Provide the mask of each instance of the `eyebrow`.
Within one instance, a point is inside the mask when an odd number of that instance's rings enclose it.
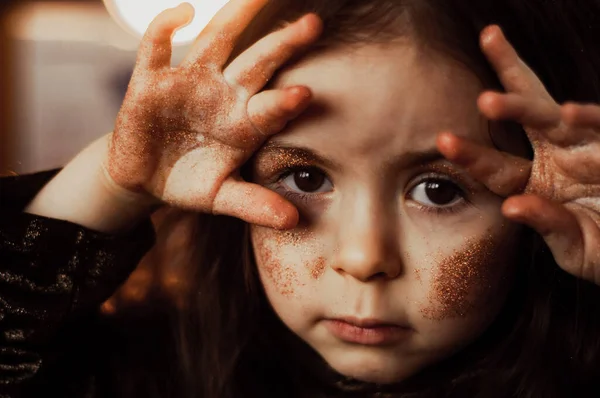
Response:
[[[269,142],[264,146],[260,152],[266,153],[273,152],[285,152],[292,156],[314,163],[320,164],[330,169],[338,170],[342,167],[338,163],[329,159],[306,147],[294,146],[273,142]],[[386,167],[397,169],[407,168],[434,163],[441,160],[445,160],[445,157],[434,147],[424,151],[408,151],[396,156],[385,162]]]
[[[408,151],[393,157],[388,161],[385,162],[386,166],[397,169],[414,167],[433,163],[447,159],[435,148],[431,148],[423,151]]]
[[[278,152],[279,153],[284,152],[291,156],[308,162],[322,165],[329,169],[338,170],[342,167],[338,163],[324,157],[313,150],[304,147],[287,145],[273,142],[268,142],[259,152],[263,154],[274,152]]]

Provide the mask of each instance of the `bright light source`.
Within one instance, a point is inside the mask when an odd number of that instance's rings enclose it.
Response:
[[[125,29],[135,35],[141,38],[152,20],[165,9],[175,7],[184,2],[192,4],[195,10],[195,16],[192,22],[184,28],[177,31],[173,39],[173,45],[183,45],[192,42],[213,17],[229,0],[147,0],[143,1],[139,0],[103,0],[108,11],[115,21]]]

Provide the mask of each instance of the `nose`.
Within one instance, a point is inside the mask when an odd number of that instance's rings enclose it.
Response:
[[[402,271],[402,262],[399,247],[399,241],[397,223],[397,218],[393,209],[386,209],[385,203],[376,198],[370,198],[366,194],[358,195],[342,204],[342,210],[339,218],[338,249],[333,266],[338,273],[349,275],[356,279],[364,282],[378,278],[391,279],[398,277]]]

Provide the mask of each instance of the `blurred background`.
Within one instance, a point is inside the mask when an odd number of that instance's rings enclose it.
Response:
[[[139,40],[121,29],[111,18],[101,0],[46,1],[0,0],[0,175],[24,174],[60,167],[96,138],[111,131],[133,69]],[[158,293],[175,301],[181,291],[181,281],[177,269],[170,265],[176,264],[184,245],[190,243],[193,218],[176,215],[168,224],[169,233],[152,249],[126,283],[103,307],[104,314],[116,314],[117,310],[142,304],[149,296]],[[157,229],[165,223],[170,209],[164,208],[152,215]],[[172,61],[177,64],[187,51],[187,47],[175,47]]]
[[[121,29],[110,17],[101,0],[46,1],[0,0],[0,174],[20,174],[49,169],[63,165],[85,146],[96,138],[111,131],[134,65],[139,40]],[[186,49],[178,46],[174,52],[174,63],[179,61]]]

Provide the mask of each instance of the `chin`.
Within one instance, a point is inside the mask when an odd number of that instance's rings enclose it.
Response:
[[[400,382],[417,373],[420,368],[411,362],[395,356],[390,351],[384,352],[365,353],[348,351],[343,353],[331,353],[333,355],[323,356],[327,363],[337,372],[344,376],[365,382],[381,384],[391,384]]]

